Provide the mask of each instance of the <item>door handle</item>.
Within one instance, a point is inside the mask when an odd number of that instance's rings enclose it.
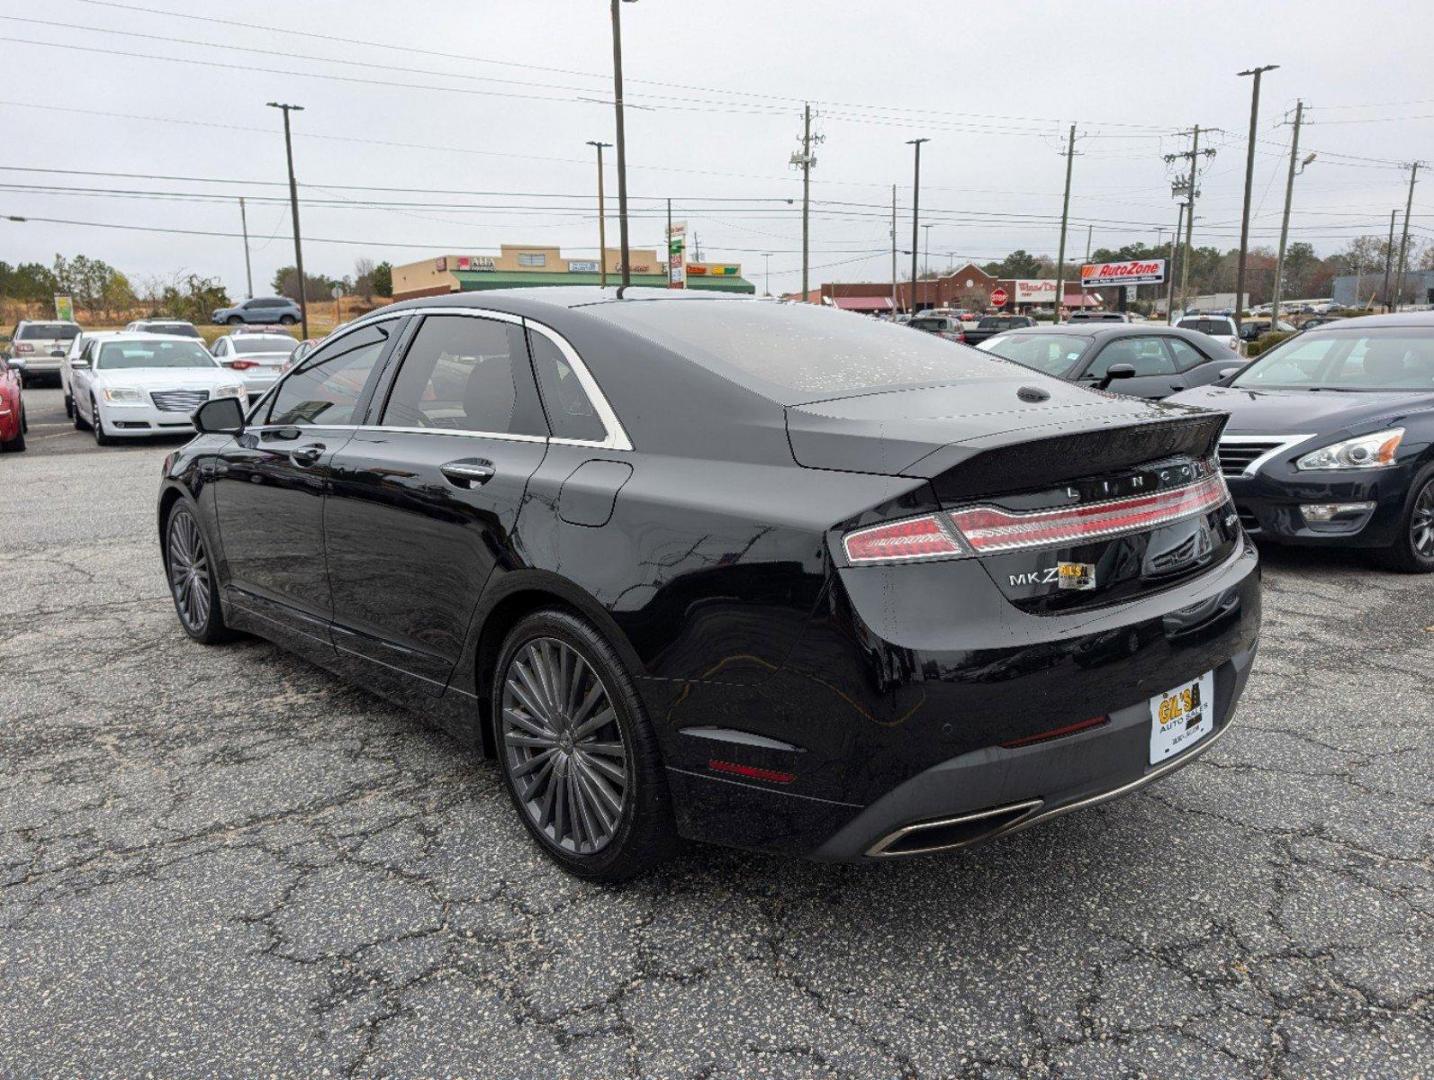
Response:
[[[461,488],[470,488],[487,483],[497,472],[490,462],[482,460],[463,460],[447,463],[440,467],[440,471],[452,483]]]
[[[1183,382],[1178,381],[1170,384],[1171,390],[1174,391],[1179,391],[1187,388]]]
[[[325,444],[312,444],[293,450],[289,455],[296,465],[306,467],[315,464],[326,449]]]

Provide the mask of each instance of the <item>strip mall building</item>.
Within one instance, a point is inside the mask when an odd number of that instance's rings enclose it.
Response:
[[[1056,289],[1055,279],[999,279],[987,273],[972,262],[963,267],[933,278],[919,280],[916,284],[916,309],[947,307],[984,311],[991,307],[990,294],[999,287],[1007,294],[1004,310],[1026,313],[1036,309],[1048,310],[1053,306]],[[895,292],[895,311],[911,312],[912,283],[908,280],[897,283],[894,291],[891,283],[829,283],[821,286],[819,302],[846,310],[874,314],[893,311],[893,292]],[[1068,309],[1100,307],[1105,301],[1100,293],[1084,290],[1078,280],[1068,280],[1063,286],[1064,306]],[[1073,276],[1079,275],[1079,267],[1073,267]]]
[[[402,300],[458,292],[538,286],[596,285],[601,283],[601,268],[596,258],[572,258],[563,256],[558,247],[503,244],[497,256],[451,254],[393,267],[393,299]],[[687,288],[755,294],[755,286],[741,277],[740,264],[685,263]],[[667,265],[655,249],[630,249],[631,263],[630,282],[636,286],[667,287]],[[607,249],[604,258],[609,286],[621,283],[621,249]]]

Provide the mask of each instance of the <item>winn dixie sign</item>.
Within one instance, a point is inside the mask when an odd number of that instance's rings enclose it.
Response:
[[[1165,279],[1166,260],[1156,260],[1146,261],[1135,260],[1126,262],[1087,264],[1081,268],[1081,287],[1089,288],[1112,285],[1128,286],[1162,283]]]

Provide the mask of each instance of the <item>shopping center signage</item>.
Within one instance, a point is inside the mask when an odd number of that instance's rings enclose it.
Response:
[[[740,264],[721,264],[687,263],[687,274],[694,276],[719,277],[724,276],[740,276]]]
[[[455,256],[451,258],[445,256],[436,258],[434,269],[438,272],[448,272],[450,260],[452,264],[452,270],[468,272],[492,272],[496,271],[495,258],[487,256]]]
[[[568,271],[572,273],[598,273],[600,269],[598,261],[572,260],[568,260]]]
[[[1081,276],[1082,287],[1087,288],[1110,285],[1131,286],[1162,283],[1165,279],[1166,260],[1133,260],[1124,262],[1087,264],[1082,267]]]
[[[1037,304],[1054,302],[1056,294],[1056,281],[1052,279],[1017,279],[1013,281],[1014,289],[1014,298],[1016,303],[1033,303]]]

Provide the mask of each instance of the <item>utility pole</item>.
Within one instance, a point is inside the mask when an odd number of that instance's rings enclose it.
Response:
[[[1175,267],[1176,245],[1180,235],[1185,211],[1185,202],[1180,202],[1178,211],[1176,227],[1171,236],[1167,274],[1167,325],[1174,325]]]
[[[890,232],[891,238],[891,269],[892,291],[892,317],[894,320],[899,308],[899,299],[897,281],[897,213],[896,196],[897,186],[892,184],[892,193],[891,226]]]
[[[1172,183],[1172,192],[1183,197],[1185,210],[1185,232],[1181,270],[1180,295],[1182,309],[1188,296],[1188,276],[1196,200],[1198,193],[1198,163],[1201,156],[1212,157],[1216,153],[1212,147],[1202,152],[1199,148],[1200,127],[1196,124],[1192,130],[1192,146],[1190,151],[1165,155],[1164,160],[1169,164],[1182,159],[1188,159],[1190,163],[1189,178]]]
[[[914,156],[913,217],[912,226],[911,284],[910,310],[913,315],[918,311],[917,300],[919,233],[919,198],[921,145],[930,139],[924,137],[908,141],[907,145],[913,145],[915,149]]]
[[[675,281],[672,264],[674,255],[671,198],[666,198],[666,228],[668,279],[668,288],[674,287]]]
[[[1259,101],[1262,73],[1276,69],[1280,65],[1265,65],[1237,73],[1240,77],[1253,76],[1250,125],[1248,139],[1240,244],[1236,284],[1235,321],[1238,329],[1242,321],[1245,298],[1245,288],[1249,226],[1257,132]]]
[[[1417,172],[1421,163],[1416,161],[1410,164],[1411,173],[1407,201],[1402,230],[1395,294],[1395,303],[1394,310],[1398,311],[1403,302],[1403,291],[1405,276],[1410,217],[1411,217],[1413,192],[1417,179]]]
[[[243,235],[245,262],[246,270],[247,298],[252,300],[253,296],[252,274],[245,202],[242,196],[238,199],[241,218],[241,228]]]
[[[621,280],[624,287],[630,285],[629,234],[627,200],[624,113],[623,99],[620,7],[622,2],[632,2],[632,0],[611,0],[611,12],[614,76],[614,102],[615,106],[620,229]]]
[[[1390,281],[1392,262],[1395,222],[1398,212],[1395,208],[1391,213],[1389,234],[1387,243],[1382,292],[1383,308],[1386,313],[1392,311],[1390,291]]]
[[[282,109],[290,191],[294,245],[300,309],[301,337],[306,340],[309,336],[306,294],[306,281],[302,259],[300,219],[293,159],[290,126],[290,111],[304,111],[302,106],[269,102],[267,106]]]
[[[1090,262],[1093,230],[1093,224],[1088,224],[1088,231],[1084,262],[1087,264]],[[1158,244],[1160,240],[1159,234],[1164,232],[1159,229],[1158,238]]]
[[[930,229],[934,226],[931,224],[923,224],[922,228],[924,232],[924,242],[923,253],[924,273],[931,274],[931,266],[929,256],[929,245]]]
[[[770,283],[770,263],[771,253],[763,253],[761,254],[764,259],[764,278],[765,276],[764,291],[765,295],[771,296]]]
[[[1067,233],[1069,203],[1073,164],[1076,126],[1073,122],[1069,127],[1068,144],[1064,155],[1067,159],[1058,254],[1057,273],[1052,322],[1058,324],[1061,320],[1061,309],[1064,305],[1064,264]]]
[[[1296,167],[1302,118],[1302,100],[1297,99],[1297,103],[1293,125],[1292,140],[1282,221],[1272,294],[1270,332],[1278,331],[1279,308],[1282,286],[1283,263],[1285,255],[1291,209],[1293,184],[1297,171]],[[1244,246],[1242,242],[1242,268]],[[1254,144],[1252,136],[1251,145],[1252,149]]]
[[[596,148],[597,156],[598,202],[599,233],[600,243],[599,251],[600,279],[600,287],[605,288],[607,284],[605,226],[605,213],[603,149],[612,145],[590,139],[587,144]]]
[[[816,162],[812,152],[812,144],[822,142],[822,136],[813,136],[811,132],[812,111],[809,103],[804,108],[804,120],[800,151],[792,154],[788,164],[801,170],[803,186],[802,207],[802,256],[801,279],[802,302],[807,302],[809,286],[809,245],[810,173]]]

